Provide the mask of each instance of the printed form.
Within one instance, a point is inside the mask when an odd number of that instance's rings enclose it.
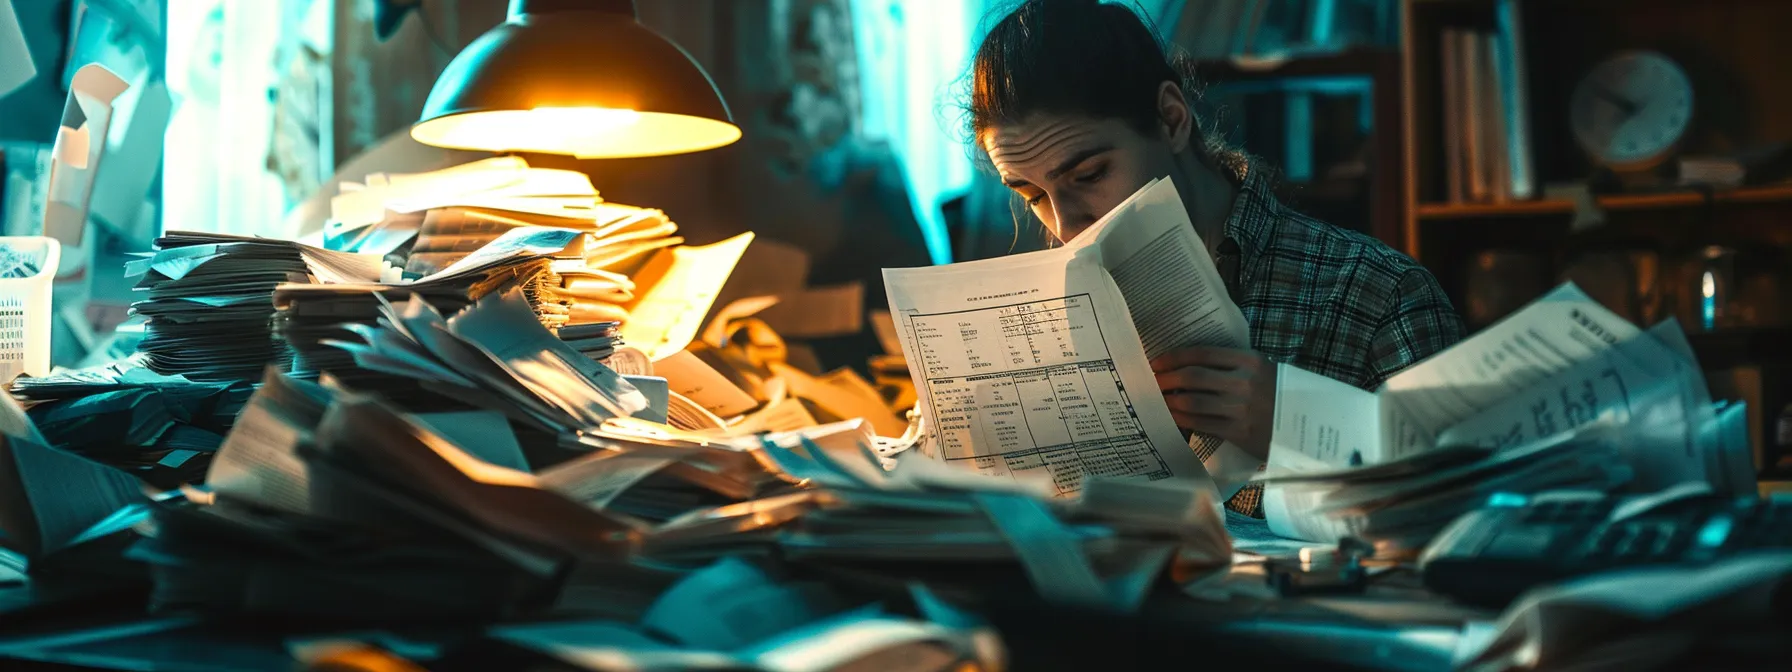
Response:
[[[1685,418],[1686,399],[1700,407],[1702,380],[1684,363],[1692,358],[1666,339],[1679,334],[1676,326],[1645,332],[1601,306],[1570,282],[1480,333],[1393,376],[1373,393],[1290,366],[1281,366],[1268,467],[1271,472],[1313,472],[1399,460],[1443,445],[1520,446],[1609,417],[1623,422],[1639,416]],[[1320,495],[1270,484],[1264,490],[1264,510],[1271,529],[1286,537],[1327,541],[1347,532],[1338,521],[1310,513],[1318,508]],[[1642,482],[1665,487],[1687,474],[1703,474],[1701,458],[1681,434],[1638,439],[1631,450]]]
[[[1211,486],[1211,480],[1170,416],[1149,365],[1148,355],[1197,344],[1243,347],[1249,334],[1242,315],[1231,301],[1170,180],[1158,180],[1147,185],[1067,247],[1021,255],[927,268],[885,269],[884,275],[896,330],[916,383],[921,411],[936,434],[934,457],[991,475],[1049,475],[1059,496],[1076,495],[1088,475],[1194,479]]]

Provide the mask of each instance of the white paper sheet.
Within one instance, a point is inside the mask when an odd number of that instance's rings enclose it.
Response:
[[[1269,466],[1286,471],[1318,471],[1399,460],[1444,444],[1498,447],[1530,443],[1605,418],[1625,428],[1626,458],[1645,487],[1660,487],[1704,475],[1704,457],[1696,447],[1697,409],[1710,405],[1695,389],[1704,385],[1695,367],[1676,346],[1644,332],[1600,305],[1568,282],[1514,314],[1470,338],[1398,374],[1372,394],[1286,365],[1281,373]],[[1323,491],[1266,485],[1262,503],[1271,528],[1284,536],[1325,541],[1347,532],[1340,521],[1313,514]]]
[[[1149,183],[1069,247],[940,267],[884,270],[889,302],[928,424],[934,428],[942,459],[993,475],[1050,474],[1059,496],[1077,493],[1087,475],[1197,479],[1212,487],[1206,472],[1182,438],[1157,387],[1140,333],[1150,333],[1157,351],[1189,345],[1229,343],[1244,322],[1224,315],[1235,312],[1170,180]],[[1136,295],[1125,295],[1116,277],[1128,277]],[[1145,282],[1147,272],[1158,276],[1156,285]]]
[[[574,171],[534,168],[518,157],[495,157],[425,173],[398,174],[376,173],[368,175],[363,184],[347,183],[342,185],[340,194],[331,199],[332,218],[341,226],[350,228],[380,222],[388,209],[397,212],[413,212],[449,206],[475,206],[561,216],[597,219],[599,215],[597,192],[586,175]],[[585,206],[569,213],[563,206]],[[544,197],[555,202],[532,201]],[[545,207],[528,207],[529,202]]]
[[[629,317],[619,330],[625,342],[642,349],[654,362],[684,350],[697,336],[711,307],[736,264],[753,240],[753,234],[748,232],[708,246],[675,248],[660,253],[635,277],[639,287],[636,301],[627,306]]]
[[[1278,367],[1277,404],[1274,416],[1269,463],[1273,466],[1297,467],[1308,464],[1330,468],[1343,467],[1374,460],[1382,451],[1383,438],[1380,430],[1380,400],[1376,394],[1324,376],[1285,364]]]
[[[309,467],[297,454],[298,445],[310,438],[302,430],[294,427],[280,415],[270,400],[258,396],[252,398],[217,452],[209,468],[207,482],[215,492],[276,509],[303,514],[311,514]]]
[[[1623,429],[1626,438],[1620,442],[1623,454],[1637,471],[1638,486],[1652,491],[1687,481],[1704,481],[1706,473],[1705,456],[1696,440],[1704,419],[1691,415],[1697,407],[1708,407],[1708,400],[1690,388],[1704,381],[1696,375],[1696,360],[1685,359],[1653,336],[1645,335],[1624,342],[1547,379],[1534,384],[1441,434],[1440,443],[1501,447],[1520,445],[1560,432],[1581,428],[1603,419]]]
[[[1223,281],[1199,237],[1172,182],[1166,179],[1148,184],[1067,245],[1081,256],[1091,256],[1109,272],[1125,299],[1148,359],[1189,346],[1211,346],[1240,349],[1250,348],[1249,327],[1240,310],[1230,299]]]
[[[1381,390],[1388,459],[1396,459],[1433,446],[1440,432],[1499,402],[1643,332],[1603,307],[1569,282],[1516,313],[1459,344],[1390,378]]]
[[[671,392],[683,396],[716,416],[725,418],[742,414],[752,410],[760,404],[752,396],[730,381],[714,368],[687,350],[680,350],[654,363],[655,373],[666,379]]]

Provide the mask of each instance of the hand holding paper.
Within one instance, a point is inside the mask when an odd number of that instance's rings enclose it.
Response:
[[[1152,360],[1151,365],[1172,416],[1182,429],[1210,434],[1235,444],[1259,460],[1267,459],[1276,400],[1276,366],[1254,351],[1210,346],[1193,346],[1172,351]]]

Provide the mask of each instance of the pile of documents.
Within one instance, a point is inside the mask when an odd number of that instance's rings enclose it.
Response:
[[[679,576],[732,556],[775,556],[820,571],[858,572],[896,562],[900,579],[922,581],[954,596],[978,594],[981,568],[999,567],[1048,598],[1107,608],[1133,609],[1165,574],[1189,582],[1229,565],[1230,545],[1210,491],[1191,481],[1092,481],[1077,503],[1052,499],[1053,487],[1034,478],[983,478],[903,450],[920,434],[919,423],[891,424],[901,435],[891,439],[871,421],[859,418],[765,434],[688,430],[648,419],[654,410],[641,390],[543,327],[519,289],[511,288],[444,317],[422,296],[379,300],[375,324],[349,326],[355,341],[331,341],[367,372],[414,382],[436,402],[348,389],[328,374],[313,382],[270,370],[213,459],[206,485],[152,503],[155,534],[138,542],[131,556],[151,564],[158,607],[322,617],[350,608],[368,618],[460,620],[533,613],[638,619]],[[773,362],[775,385],[840,385]],[[863,403],[889,411],[863,381]]]
[[[274,312],[272,294],[278,285],[294,283],[339,283],[377,281],[381,271],[377,258],[320,249],[287,241],[202,233],[171,231],[157,240],[155,253],[127,263],[126,276],[140,278],[134,288],[148,297],[131,305],[132,313],[146,317],[144,338],[139,346],[148,367],[159,374],[183,375],[194,380],[253,380],[265,366],[290,362],[289,349],[271,334],[270,319]]]
[[[129,543],[127,530],[144,518],[142,483],[127,473],[50,446],[12,395],[0,395],[0,494],[0,572],[0,576],[53,571],[79,582],[131,574],[133,567],[122,559],[123,544]]]
[[[421,174],[372,174],[362,183],[343,183],[342,193],[332,199],[332,216],[324,231],[324,242],[334,248],[385,255],[399,260],[406,279],[434,277],[474,254],[490,255],[498,241],[519,228],[553,229],[583,234],[553,266],[565,279],[557,285],[572,307],[573,323],[623,321],[654,282],[637,282],[639,274],[653,275],[654,256],[683,243],[676,226],[662,211],[604,202],[586,175],[575,171],[531,167],[519,157],[497,157]],[[667,287],[668,291],[685,292],[683,287]]]
[[[1281,373],[1264,505],[1270,527],[1283,536],[1324,542],[1351,535],[1377,542],[1389,555],[1413,554],[1450,521],[1500,492],[1531,493],[1557,489],[1652,492],[1690,481],[1708,483],[1716,493],[1740,496],[1754,492],[1745,410],[1740,404],[1713,403],[1693,352],[1679,326],[1670,320],[1645,331],[1612,313],[1568,283],[1502,321],[1389,379],[1378,391],[1369,392],[1288,366]]]
[[[1018,566],[1041,597],[1065,603],[1127,611],[1137,608],[1153,584],[1167,575],[1187,584],[1230,565],[1231,547],[1217,504],[1198,482],[1183,480],[1146,481],[1091,478],[1079,501],[1057,500],[1049,480],[983,477],[913,454],[886,468],[865,422],[849,421],[796,432],[765,435],[732,444],[745,449],[756,440],[756,454],[782,477],[807,487],[749,502],[688,513],[644,534],[640,552],[656,560],[675,561],[735,554],[771,553],[795,563],[841,568],[875,568],[887,578],[906,577],[964,596],[988,587],[964,584],[987,578],[982,572],[967,572],[966,566]]]
[[[377,317],[375,326],[354,322],[342,325],[354,337],[341,340],[323,339],[318,345],[344,350],[362,372],[411,381],[434,393],[436,397],[490,409],[555,434],[599,426],[607,419],[631,416],[648,408],[647,398],[626,379],[567,345],[542,325],[519,287],[488,295],[459,313],[447,318],[420,294],[396,302],[379,293],[371,293]]]
[[[352,603],[379,603],[357,612],[398,619],[490,617],[495,614],[584,613],[634,621],[681,573],[728,557],[777,555],[805,567],[845,569],[896,563],[892,579],[923,581],[953,595],[978,592],[964,568],[1015,567],[1043,597],[1089,606],[1132,610],[1164,576],[1191,582],[1230,565],[1231,549],[1214,501],[1192,482],[1094,481],[1080,502],[1053,501],[1045,484],[981,477],[920,459],[900,460],[887,471],[862,421],[720,443],[701,443],[644,422],[608,422],[574,432],[584,453],[545,467],[437,417],[406,413],[377,398],[273,374],[253,400],[214,464],[209,490],[156,506],[157,533],[133,553],[155,566],[158,606],[316,616]]]
[[[280,336],[290,343],[296,354],[294,371],[312,378],[327,371],[346,383],[359,384],[375,382],[380,378],[357,366],[348,352],[332,343],[359,339],[359,331],[368,328],[380,318],[384,306],[409,299],[423,300],[448,311],[457,311],[485,297],[515,291],[537,322],[547,325],[564,324],[567,306],[543,292],[543,287],[558,281],[549,259],[532,255],[508,255],[463,265],[417,281],[402,283],[289,284],[276,288],[271,301],[278,311],[273,321]]]
[[[622,341],[618,332],[619,322],[595,322],[593,323],[563,326],[556,331],[556,335],[569,346],[591,359],[602,362],[610,359]]]
[[[87,370],[64,371],[43,377],[22,377],[15,381],[11,392],[24,404],[31,420],[49,446],[119,469],[163,490],[202,482],[211,458],[223,441],[253,391],[247,381],[202,382],[158,374],[130,361]]]
[[[1496,493],[1534,493],[1553,490],[1615,492],[1634,481],[1634,472],[1619,449],[1617,437],[1610,427],[1598,425],[1501,449],[1470,446],[1436,448],[1391,462],[1306,473],[1295,471],[1270,472],[1262,479],[1274,495],[1277,509],[1269,525],[1278,535],[1318,541],[1334,541],[1347,536],[1374,542],[1379,557],[1412,557],[1455,519],[1483,505]]]
[[[840,419],[867,417],[887,436],[902,435],[909,427],[900,415],[913,405],[913,394],[881,390],[846,368],[823,373],[812,352],[783,340],[859,333],[864,321],[863,286],[807,287],[808,258],[798,249],[773,243],[756,244],[751,232],[703,246],[685,246],[676,226],[662,211],[605,203],[583,174],[533,167],[514,157],[500,157],[417,175],[373,175],[363,184],[347,184],[334,201],[326,241],[403,259],[404,277],[379,293],[393,301],[460,271],[527,258],[547,259],[550,271],[530,281],[531,303],[546,325],[577,350],[623,374],[664,378],[670,389],[665,415],[673,427],[720,436],[792,429]],[[379,308],[371,298],[338,300],[359,306],[315,310],[316,319],[301,318],[311,304],[351,290],[294,287],[278,292],[283,329],[299,351],[301,372],[330,371],[346,384],[365,384],[372,376],[323,343],[365,340],[343,323],[373,327]],[[429,293],[429,303],[447,315],[466,304]]]

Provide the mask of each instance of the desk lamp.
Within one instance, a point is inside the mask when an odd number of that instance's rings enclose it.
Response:
[[[675,43],[638,23],[633,0],[511,0],[508,20],[480,36],[455,57],[435,82],[411,137],[424,144],[453,149],[564,154],[580,158],[628,158],[694,152],[728,145],[742,136],[720,94],[706,72]]]

